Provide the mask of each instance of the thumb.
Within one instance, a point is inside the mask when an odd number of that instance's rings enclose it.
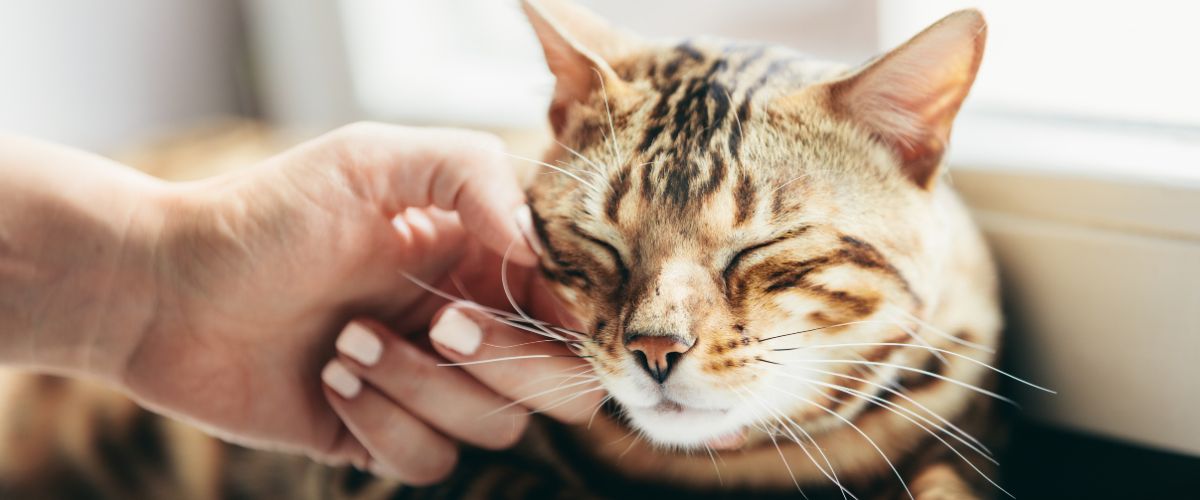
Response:
[[[493,135],[466,130],[408,127],[371,123],[361,123],[344,127],[330,134],[343,166],[350,169],[353,179],[359,181],[364,191],[387,215],[393,215],[408,207],[436,207],[457,212],[465,229],[489,249],[500,254],[509,251],[513,261],[525,265],[536,265],[537,257],[533,245],[537,245],[529,210],[513,169],[505,155],[503,142]]]

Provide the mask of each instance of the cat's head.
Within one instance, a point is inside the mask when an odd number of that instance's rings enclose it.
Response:
[[[656,443],[686,447],[703,446],[785,417],[809,428],[838,425],[861,407],[818,384],[844,374],[885,383],[895,370],[848,361],[915,363],[883,347],[860,344],[912,342],[909,332],[940,297],[941,259],[949,251],[938,179],[951,123],[973,80],[983,50],[985,23],[976,10],[954,13],[886,55],[855,68],[813,60],[779,47],[701,39],[669,43],[649,41],[615,29],[579,7],[556,1],[529,1],[524,4],[557,82],[549,117],[558,143],[545,160],[562,171],[538,176],[530,191],[545,275],[557,295],[587,326],[592,338],[582,349],[634,427]]]

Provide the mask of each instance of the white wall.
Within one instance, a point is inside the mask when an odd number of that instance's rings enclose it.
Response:
[[[245,106],[239,105],[239,24],[235,0],[116,0],[94,1],[54,0],[9,0],[0,5],[0,131],[34,136],[98,151],[114,150],[219,116],[234,114]]]

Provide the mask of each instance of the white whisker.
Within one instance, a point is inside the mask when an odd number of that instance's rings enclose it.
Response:
[[[521,347],[535,344],[548,343],[559,343],[564,342],[564,340],[554,339],[545,339],[541,340],[531,341],[509,345],[500,345],[483,342],[482,345],[498,349],[509,349]]]
[[[605,445],[607,447],[615,445],[634,435],[634,434],[638,432],[637,429],[632,429],[620,438],[613,440],[609,442]]]
[[[512,249],[515,245],[516,241],[512,241],[508,246],[505,251],[500,264],[501,282],[504,293],[512,308],[523,319],[532,324],[546,334],[549,338],[555,338],[556,335],[542,324],[532,319],[517,303],[512,293],[508,278],[508,262],[510,258]]]
[[[600,410],[604,407],[604,405],[614,398],[614,396],[610,394],[601,399],[601,400],[593,411],[588,421],[587,429],[591,429],[593,423]]]
[[[899,327],[912,338],[927,347],[933,348],[933,345],[929,342],[914,329],[910,328],[909,326],[899,322],[895,322],[895,325]],[[943,355],[935,350],[931,352],[941,363],[946,364],[949,363]]]
[[[532,394],[510,402],[499,407],[483,416],[484,417],[489,416],[509,408],[521,405],[521,404],[548,394],[587,384],[591,384],[595,382],[594,378],[576,382],[563,386],[558,386]],[[551,408],[546,408],[541,411],[549,410]]]
[[[861,324],[890,324],[894,325],[895,321],[885,320],[859,320],[857,321],[853,321],[818,327],[776,335],[760,339],[759,342],[765,342],[794,335],[812,332],[831,328]]]
[[[857,500],[856,496],[844,487],[837,476],[831,461],[814,438],[789,416],[770,407],[752,392],[746,391],[774,420],[779,423],[780,427],[788,436],[804,453],[818,471],[839,488],[845,500],[848,496]],[[829,468],[828,472],[818,464],[815,458],[792,430],[793,427],[802,433],[816,448],[824,461]],[[785,423],[784,419],[793,426],[791,428]]]
[[[847,424],[863,437],[875,449],[888,465],[901,483],[907,494],[910,500],[916,500],[899,471],[883,451],[865,432],[852,422],[836,412],[826,407],[808,399],[776,387],[772,387],[778,391],[810,404],[832,415]]]
[[[893,343],[884,342],[880,343],[851,343],[814,345],[796,348],[800,350],[822,348],[849,347],[870,347],[887,346],[909,348],[925,349],[942,353],[973,363],[1015,381],[1036,389],[1052,394],[1058,394],[1055,391],[1025,380],[1010,373],[983,362],[962,354],[947,350],[934,347],[900,343]]]
[[[925,370],[896,364],[867,361],[829,359],[811,360],[804,360],[805,363],[834,363],[859,364],[885,367],[909,371],[922,374],[952,383],[961,387],[986,395],[1013,405],[1019,407],[1021,406],[1011,399],[994,392],[962,381]],[[775,363],[785,365],[787,364]]]
[[[853,395],[890,411],[918,426],[949,447],[958,454],[956,449],[937,435],[927,426],[917,422],[908,416],[910,415],[935,428],[944,432],[945,428],[933,422],[927,418],[909,409],[880,397],[840,385],[813,380],[784,373],[780,375],[794,379],[804,383],[817,385],[833,389],[844,393]],[[987,453],[954,433],[946,433],[950,436],[977,453],[993,464],[998,465],[998,462]]]
[[[591,189],[594,193],[598,194],[602,193],[599,187],[585,180],[574,173],[560,167],[551,164],[502,151],[501,153],[507,156],[537,164],[538,165],[546,167],[568,176]]]
[[[838,385],[808,380],[804,382],[831,388],[864,399],[901,417],[920,428],[940,442],[997,489],[1009,496],[1015,498],[1014,496],[995,482],[985,473],[976,466],[952,445],[932,430],[893,408],[881,403],[887,403],[900,409],[904,408],[884,399]],[[999,465],[995,460],[960,439],[963,443],[994,464]]]
[[[600,186],[604,184],[606,180],[602,172],[588,168],[577,168],[589,177],[594,182],[600,183]],[[575,168],[574,164],[560,160],[556,160],[556,163],[563,168]]]
[[[517,319],[528,322],[532,324],[549,325],[549,323],[543,321],[523,318],[512,313],[456,297],[441,290],[405,271],[401,270],[397,272],[424,290],[459,306],[469,308],[489,315],[493,319],[518,328],[527,329],[523,327],[514,326],[510,322],[500,321],[508,317],[508,320]],[[565,334],[570,334],[582,338],[586,338],[580,333],[558,327],[553,328]],[[542,334],[541,332],[533,331],[533,333]],[[560,337],[550,337],[556,339]]]
[[[618,455],[616,461],[619,462],[630,452],[641,438],[640,434],[635,429],[634,434],[634,438],[627,447],[622,453]]]
[[[590,393],[605,390],[603,386],[599,386],[594,388],[578,392],[560,399],[549,406],[535,410],[530,414],[547,413],[552,410],[567,404],[576,399]]]
[[[556,334],[546,334],[543,330],[532,327],[525,324],[520,321],[511,320],[495,316],[491,316],[492,320],[513,328],[521,330],[545,337],[549,337],[549,341],[555,341],[565,343],[575,343],[590,342],[590,340],[582,339],[572,339]],[[552,327],[555,331],[563,332],[565,331],[556,327]]]
[[[742,127],[742,123],[738,112],[736,110],[732,113],[736,124],[738,128],[738,133],[740,137],[745,138],[744,131]],[[724,89],[725,94],[730,107],[733,108],[733,100],[731,95],[728,89]]]
[[[593,68],[599,80],[600,85],[611,134],[610,140],[615,158],[616,157],[618,166],[623,165],[624,161],[617,145],[615,128],[604,78],[597,69]]]
[[[780,446],[773,433],[767,431],[767,435],[775,447],[782,462],[798,492],[806,499],[808,498],[801,487],[799,482],[795,475]],[[739,398],[746,402],[746,398],[740,395],[742,394],[734,393],[739,395]]]
[[[923,404],[900,391],[891,388],[886,385],[877,383],[866,379],[845,374],[808,367],[800,366],[794,366],[797,368],[836,377],[844,378],[867,384],[871,386],[887,392],[901,398],[927,413],[938,419],[942,424],[943,429],[948,427],[981,448],[984,453],[990,455],[990,450],[980,441],[945,418],[930,409]]]
[[[477,302],[466,289],[464,285],[458,277],[456,273],[450,273],[449,276],[451,282],[462,298],[472,302]]]
[[[606,172],[606,169],[603,168],[598,164],[577,151],[564,144],[556,139],[555,142],[561,147],[562,147],[592,167],[596,172],[601,173]]]
[[[772,196],[773,195],[787,186],[797,181],[803,180],[808,178],[808,174],[806,173],[795,177],[781,184],[771,191]]]
[[[718,479],[719,484],[723,486],[724,484],[720,469],[718,465],[713,451],[711,447],[706,444],[705,443],[704,447],[709,456],[710,460],[712,461],[713,467]]]
[[[449,363],[440,363],[436,366],[443,367],[456,367],[478,365],[494,363],[498,362],[511,361],[529,359],[551,358],[558,357],[558,356],[546,354],[537,354],[535,355],[524,355],[489,359],[472,361]]]
[[[995,354],[995,349],[989,346],[969,341],[947,333],[930,324],[906,310],[892,304],[888,304],[889,308],[896,311],[917,323],[927,328],[932,332],[952,342],[985,352],[991,354]]]

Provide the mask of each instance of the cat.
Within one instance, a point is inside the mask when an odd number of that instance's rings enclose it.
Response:
[[[588,11],[564,2],[531,0],[523,3],[557,82],[548,117],[557,142],[545,159],[575,174],[539,176],[530,191],[545,276],[564,303],[590,327],[590,340],[578,344],[618,407],[619,419],[579,433],[595,455],[625,476],[695,488],[767,490],[893,482],[917,495],[987,493],[982,444],[962,428],[984,429],[990,403],[986,394],[1001,326],[995,273],[987,249],[943,175],[943,159],[954,117],[971,87],[982,57],[987,24],[977,10],[954,12],[888,54],[856,67],[818,61],[778,47],[701,38],[668,43],[648,41],[614,28]],[[715,463],[705,443],[742,443]],[[627,426],[643,438],[630,447],[604,445],[628,432]]]
[[[1001,326],[996,274],[984,242],[945,178],[943,160],[953,120],[970,88],[982,57],[987,26],[978,11],[953,12],[893,51],[855,67],[813,59],[777,46],[702,38],[668,42],[639,38],[566,1],[528,0],[522,2],[557,82],[548,114],[555,141],[544,161],[562,171],[535,177],[528,189],[546,284],[587,326],[585,339],[570,342],[613,397],[585,427],[539,421],[514,451],[465,450],[455,475],[437,487],[411,488],[346,468],[329,468],[298,458],[237,448],[141,410],[117,396],[55,379],[38,378],[18,404],[3,408],[0,457],[27,457],[0,461],[0,492],[15,498],[567,498],[660,497],[973,498],[997,495],[991,449],[1002,427],[992,403]]]

